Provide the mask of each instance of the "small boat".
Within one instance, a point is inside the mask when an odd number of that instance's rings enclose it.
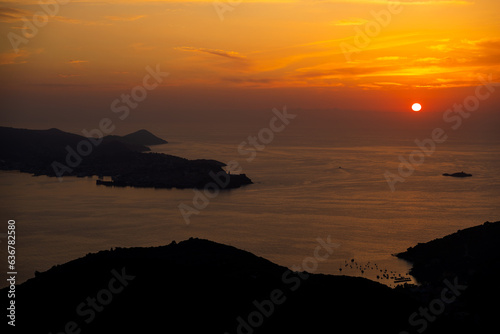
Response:
[[[459,172],[451,174],[446,173],[442,174],[443,176],[460,177],[470,177],[473,175],[471,174],[465,173],[462,171],[463,172]]]
[[[114,185],[114,181],[105,181],[97,179],[96,181],[96,185],[112,186]]]
[[[411,281],[412,279],[408,277],[402,277],[394,279],[394,283],[398,283],[407,282]]]

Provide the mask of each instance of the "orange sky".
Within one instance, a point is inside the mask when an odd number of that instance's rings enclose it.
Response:
[[[69,3],[50,7],[47,24],[42,22],[35,33],[26,28],[28,22],[33,23],[33,15],[44,13],[37,1],[3,1],[0,11],[0,27],[1,31],[0,62],[3,118],[13,122],[22,113],[34,118],[26,109],[38,108],[38,118],[57,116],[64,110],[80,119],[83,112],[93,116],[108,111],[110,102],[121,92],[126,92],[143,81],[146,66],[159,66],[170,75],[153,91],[149,92],[147,106],[154,107],[151,103],[162,104],[161,97],[168,97],[162,110],[189,108],[242,108],[269,108],[286,104],[300,108],[370,110],[399,110],[416,102],[422,102],[425,111],[438,111],[455,100],[462,101],[471,87],[478,85],[478,74],[500,82],[500,2],[496,0],[410,0],[397,2],[380,0],[272,1],[190,1],[59,1]],[[73,111],[68,111],[72,103],[80,105]],[[496,107],[498,100],[485,105]]]

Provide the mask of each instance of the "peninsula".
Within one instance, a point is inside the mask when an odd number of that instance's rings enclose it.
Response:
[[[34,130],[0,127],[0,170],[17,170],[35,175],[44,175],[61,178],[68,176],[87,177],[95,175],[101,177],[107,176],[111,177],[111,181],[97,180],[97,184],[109,186],[120,186],[166,188],[201,188],[214,183],[221,189],[237,188],[253,182],[244,174],[236,175],[227,173],[223,168],[225,164],[215,160],[191,160],[166,154],[154,153],[144,153],[150,151],[149,145],[163,144],[168,142],[145,130],[141,130],[125,136],[107,136],[100,138],[89,138],[55,129],[43,130]]]

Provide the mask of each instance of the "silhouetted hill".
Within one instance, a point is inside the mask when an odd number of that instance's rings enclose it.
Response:
[[[130,144],[147,146],[154,145],[166,144],[168,142],[154,135],[150,132],[143,129],[124,136],[120,136],[112,135],[104,137],[110,139],[115,139]]]
[[[234,188],[253,182],[245,175],[229,175],[223,169],[224,163],[213,160],[190,160],[170,155],[155,153],[140,153],[150,149],[138,142],[159,142],[160,139],[146,131],[139,131],[130,135],[125,140],[107,137],[103,139],[89,138],[61,131],[57,129],[41,130],[31,130],[0,127],[0,170],[18,170],[36,175],[43,175],[63,177],[68,176],[110,176],[114,179],[104,185],[167,188],[204,188],[207,184],[216,183],[221,188]],[[218,183],[212,175],[218,175]]]
[[[162,247],[117,249],[92,254],[53,268],[18,286],[16,290],[17,319],[16,328],[21,333],[60,333],[67,326],[74,326],[84,333],[218,333],[318,333],[322,332],[377,333],[397,333],[406,326],[407,316],[417,307],[408,297],[378,283],[362,278],[311,274],[305,279],[305,273],[296,273],[242,250],[205,240],[192,239]],[[0,293],[3,299],[8,295],[4,289]]]
[[[31,160],[37,163],[51,163],[54,161],[65,161],[68,152],[65,148],[68,146],[77,152],[79,143],[84,141],[91,143],[86,137],[62,131],[54,128],[46,130],[39,130],[19,129],[7,127],[0,127],[0,158],[18,161],[24,161]],[[91,145],[93,155],[109,155],[114,156],[129,153],[132,151],[141,151],[150,149],[142,145],[132,144],[119,141],[104,140],[97,145]]]
[[[397,254],[396,256],[412,262],[413,266],[410,273],[421,282],[429,282],[434,283],[442,280],[451,275],[458,275],[467,279],[479,269],[489,266],[491,261],[500,262],[500,222],[491,223],[486,221],[485,224],[457,231],[456,233],[408,248],[407,251]]]
[[[53,267],[16,287],[16,330],[20,333],[58,333],[62,332],[101,333],[137,333],[160,332],[187,333],[320,333],[324,332],[371,333],[428,333],[432,334],[453,333],[489,333],[496,323],[499,307],[496,301],[500,294],[497,287],[499,269],[495,247],[488,243],[498,237],[498,223],[487,223],[429,243],[436,257],[453,261],[467,256],[458,245],[468,244],[470,249],[488,249],[494,253],[480,251],[483,257],[476,263],[472,261],[464,262],[456,277],[452,271],[441,281],[428,282],[420,286],[406,286],[393,289],[363,278],[294,272],[245,251],[206,240],[192,239],[166,246],[143,248],[118,248],[93,254]],[[409,250],[413,257],[432,258],[425,245],[419,245]],[[0,291],[5,306],[8,298],[6,288]],[[486,247],[474,240],[481,240],[485,235]],[[451,247],[450,251],[441,249],[445,245]]]
[[[432,328],[437,333],[489,333],[492,328],[497,328],[497,318],[500,311],[500,306],[496,301],[500,299],[500,292],[498,288],[498,280],[500,273],[500,222],[491,223],[487,222],[482,225],[460,230],[450,235],[411,247],[405,252],[396,255],[413,263],[411,274],[424,284],[418,288],[418,297],[428,305],[434,300],[443,300],[443,291],[447,286],[446,281],[459,284],[462,288],[461,295],[456,301],[446,306],[446,312],[435,321]]]

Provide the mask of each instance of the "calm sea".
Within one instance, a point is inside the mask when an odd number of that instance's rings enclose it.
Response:
[[[168,144],[154,147],[155,151],[176,155],[192,159],[201,158],[236,162],[253,181],[253,185],[220,193],[200,212],[191,216],[187,225],[178,208],[181,203],[193,206],[194,190],[164,190],[102,187],[95,184],[95,179],[67,177],[61,182],[44,176],[36,177],[15,172],[0,172],[0,210],[4,224],[0,233],[6,232],[7,219],[15,219],[17,228],[17,268],[19,281],[33,277],[35,270],[42,271],[89,253],[113,247],[156,246],[193,237],[204,238],[243,249],[287,267],[301,265],[306,258],[313,256],[319,238],[329,238],[339,245],[327,260],[319,262],[314,271],[318,273],[356,275],[391,284],[393,280],[377,279],[385,269],[404,275],[411,265],[390,255],[414,245],[487,221],[500,220],[500,177],[498,170],[500,159],[498,137],[452,136],[444,143],[436,145],[435,152],[419,165],[411,175],[392,192],[383,175],[387,171],[398,174],[399,156],[406,158],[417,148],[413,141],[430,137],[430,132],[381,131],[377,133],[321,130],[292,123],[269,142],[251,161],[247,161],[249,154],[241,154],[237,147],[251,135],[255,135],[268,124],[262,123],[261,127],[247,124],[230,128],[182,125],[154,126],[155,134],[169,140]],[[444,177],[441,173],[463,171],[475,176],[463,179]],[[6,238],[1,238],[1,259],[6,259]],[[363,274],[356,264],[364,269]]]

